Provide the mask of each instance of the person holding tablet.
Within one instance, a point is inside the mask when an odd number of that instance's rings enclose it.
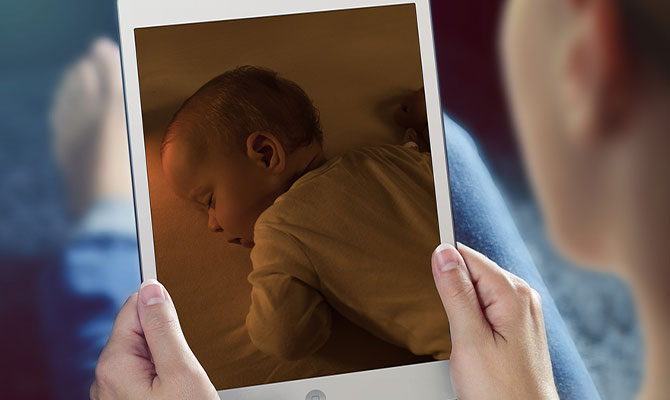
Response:
[[[670,182],[668,172],[670,81],[670,8],[667,2],[656,0],[637,1],[569,0],[553,2],[512,0],[507,3],[502,49],[505,74],[521,143],[552,235],[567,255],[585,265],[610,265],[631,284],[639,306],[646,342],[646,374],[639,398],[649,399],[664,398],[670,389],[664,368],[670,350],[665,336],[670,328],[666,305],[670,302],[667,293],[670,226]],[[522,279],[498,267],[495,262],[462,244],[457,249],[443,244],[433,254],[433,274],[450,321],[452,344],[451,364],[452,380],[460,398],[557,398],[563,387],[555,385],[539,295]],[[97,379],[91,388],[91,398],[218,398],[212,385],[184,339],[168,292],[156,281],[148,280],[121,310],[111,336],[97,366]],[[505,266],[516,273],[515,266]]]

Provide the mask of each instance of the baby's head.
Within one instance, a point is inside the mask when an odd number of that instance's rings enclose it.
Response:
[[[170,187],[180,197],[190,202],[208,215],[208,228],[214,232],[222,232],[228,242],[252,248],[254,225],[259,215],[301,175],[323,161],[322,134],[318,113],[307,94],[296,83],[280,77],[274,72],[256,67],[244,66],[221,74],[205,84],[179,108],[168,127],[162,141],[161,154],[163,170]]]

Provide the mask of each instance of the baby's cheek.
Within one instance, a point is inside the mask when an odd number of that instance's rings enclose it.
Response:
[[[256,218],[249,212],[249,210],[242,207],[231,207],[222,211],[221,219],[224,225],[224,229],[232,236],[246,238],[251,232],[252,234]]]

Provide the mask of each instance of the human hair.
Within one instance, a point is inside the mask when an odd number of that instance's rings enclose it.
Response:
[[[268,69],[251,66],[241,66],[217,76],[206,83],[184,102],[174,115],[165,132],[161,147],[161,156],[169,143],[173,141],[176,135],[195,135],[196,139],[209,145],[217,143],[244,151],[246,140],[251,133],[261,131],[275,135],[288,153],[300,147],[316,142],[321,144],[323,135],[318,111],[304,90],[294,82],[281,77],[275,72]]]
[[[670,0],[617,0],[618,6],[618,14],[621,19],[623,34],[634,56],[639,58],[656,69],[665,78],[670,80]]]

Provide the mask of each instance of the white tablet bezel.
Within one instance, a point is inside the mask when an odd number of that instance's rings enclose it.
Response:
[[[181,0],[118,0],[118,13],[127,121],[142,279],[157,278],[151,215],[145,146],[134,30],[138,28],[240,19],[246,18],[404,4],[415,4],[429,129],[440,235],[442,242],[455,244],[448,176],[446,151],[440,106],[429,0],[400,1],[394,0],[281,0],[230,1],[210,0],[189,1]],[[450,383],[448,361],[438,361],[412,365],[321,377],[218,391],[221,399],[303,399],[312,389],[320,390],[330,399],[384,399],[397,400],[410,398],[435,399],[450,399],[455,397]]]

